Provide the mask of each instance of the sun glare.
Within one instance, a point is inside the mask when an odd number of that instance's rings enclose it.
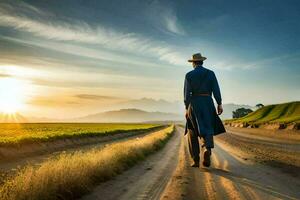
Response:
[[[3,78],[5,79],[0,79],[0,111],[9,114],[15,113],[21,109],[24,105],[24,86],[22,82],[16,79],[10,78]]]

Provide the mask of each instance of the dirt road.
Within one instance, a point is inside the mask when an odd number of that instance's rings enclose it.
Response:
[[[227,143],[223,137],[217,137],[216,142],[212,157],[212,166],[209,168],[191,168],[186,139],[183,135],[183,129],[177,126],[177,132],[164,148],[164,149],[149,157],[144,161],[131,169],[113,179],[98,186],[90,194],[83,197],[84,200],[101,199],[109,200],[116,199],[126,199],[130,200],[137,199],[168,199],[172,200],[181,199],[191,200],[206,199],[288,199],[300,199],[300,183],[299,174],[283,172],[281,169],[272,167],[266,164],[260,162],[256,162],[254,153],[242,150],[237,152],[234,142],[232,145],[227,140],[234,135],[226,135]],[[288,150],[298,151],[298,146],[291,146]],[[247,138],[252,142],[256,138]],[[280,148],[278,143],[275,144],[276,148]],[[260,143],[262,142],[262,138],[260,138]],[[247,146],[247,143],[242,144]]]

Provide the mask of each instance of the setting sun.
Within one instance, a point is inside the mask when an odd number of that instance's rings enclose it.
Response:
[[[24,87],[22,82],[16,79],[10,78],[6,78],[1,80],[0,81],[0,111],[6,113],[14,113],[18,111],[24,106],[24,92],[23,87]]]

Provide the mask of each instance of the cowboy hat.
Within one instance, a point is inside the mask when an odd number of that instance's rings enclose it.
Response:
[[[207,58],[202,56],[201,53],[197,53],[192,55],[192,59],[189,59],[188,62],[203,61],[207,59]]]

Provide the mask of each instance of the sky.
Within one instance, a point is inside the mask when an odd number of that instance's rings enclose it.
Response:
[[[296,0],[257,0],[253,1],[243,0],[213,1],[195,0],[191,1],[151,0],[140,1],[130,0],[126,1],[118,0],[101,1],[67,0],[54,1],[40,0],[0,0],[0,100],[0,109],[15,110],[28,114],[49,117],[62,117],[78,116],[104,110],[110,105],[129,100],[144,98],[162,99],[172,102],[183,101],[183,84],[185,74],[193,68],[187,61],[193,53],[199,52],[207,58],[203,66],[216,72],[224,103],[230,103],[256,105],[257,103],[270,104],[300,100],[300,2]]]

